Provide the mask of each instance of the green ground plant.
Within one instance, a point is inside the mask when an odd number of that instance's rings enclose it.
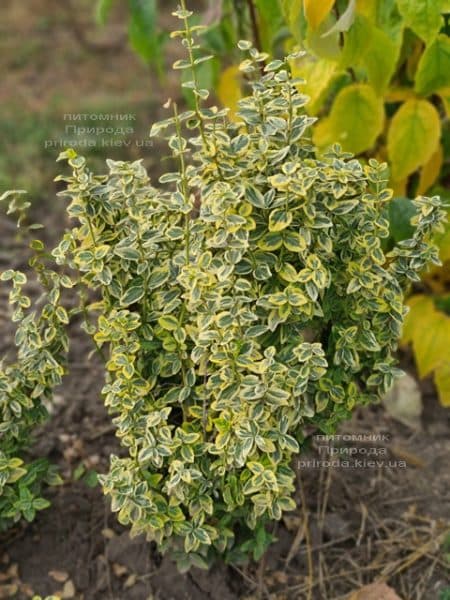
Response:
[[[12,301],[17,328],[18,362],[1,371],[1,447],[8,461],[19,457],[37,415],[44,414],[46,401],[65,370],[68,325],[75,316],[84,318],[84,327],[105,363],[104,401],[112,416],[124,452],[112,458],[109,472],[99,478],[121,523],[157,542],[162,551],[170,549],[181,568],[208,567],[218,555],[230,561],[261,557],[272,538],[268,525],[295,507],[293,459],[299,454],[307,427],[329,434],[358,405],[377,401],[399,372],[394,355],[405,314],[404,291],[427,264],[440,262],[431,238],[445,217],[438,197],[416,199],[411,237],[383,250],[383,240],[389,236],[387,166],[372,159],[365,166],[335,145],[318,158],[308,132],[315,119],[305,112],[306,99],[289,69],[294,56],[272,61],[246,41],[238,44],[246,56],[240,67],[252,92],[238,103],[237,120],[229,120],[227,111],[205,105],[210,92],[199,85],[197,70],[210,57],[201,55],[197,37],[204,29],[191,23],[191,13],[183,7],[174,13],[184,27],[171,35],[180,39],[187,55],[173,65],[187,74],[182,85],[192,94],[193,109],[182,112],[168,101],[171,116],[152,126],[151,136],[163,135],[179,168],[160,177],[158,187],[152,184],[141,162],[108,161],[108,174],[95,175],[73,149],[63,152],[59,158],[68,161],[73,174],[58,178],[67,185],[63,195],[71,199],[67,211],[74,224],[50,255],[37,240],[32,244],[37,254],[33,263],[46,290],[43,308],[37,311],[24,294],[25,275],[9,270],[1,278],[13,281]],[[66,311],[61,293],[65,289],[81,298],[78,305]]]

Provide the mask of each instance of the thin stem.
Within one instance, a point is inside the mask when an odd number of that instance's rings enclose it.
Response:
[[[85,290],[81,288],[80,292],[81,308],[83,316],[87,325],[90,323],[89,314],[87,308],[87,299]],[[105,364],[107,363],[107,359],[102,349],[95,339],[93,334],[91,338],[95,348],[95,350]],[[83,285],[81,279],[79,279],[79,286]]]
[[[142,305],[143,305],[142,312],[143,320],[145,324],[147,321],[147,308],[148,288],[149,270],[147,265],[143,280],[144,294]],[[139,223],[140,222],[136,221],[137,231],[137,241],[142,260],[145,262],[147,261],[140,234],[140,228]]]
[[[189,192],[187,184],[186,171],[186,167],[182,145],[183,139],[181,133],[181,129],[180,122],[178,118],[178,112],[176,103],[174,103],[174,111],[176,132],[179,144],[179,154],[181,177],[182,194],[186,202],[189,202]],[[188,265],[190,261],[190,211],[185,216],[185,221],[186,263]]]
[[[250,15],[251,22],[253,35],[254,44],[256,49],[260,52],[262,52],[262,47],[260,35],[258,22],[255,8],[253,0],[247,0],[248,7]]]
[[[200,105],[199,98],[196,92],[199,88],[197,73],[194,62],[195,60],[193,52],[192,35],[188,17],[184,17],[183,20],[185,28],[186,37],[185,38],[187,46],[188,54],[194,85],[193,95],[194,97],[194,106],[195,112],[199,121],[199,130],[204,144],[207,145],[203,124],[203,118],[200,111]],[[185,0],[181,0],[181,6],[183,10],[187,10]]]

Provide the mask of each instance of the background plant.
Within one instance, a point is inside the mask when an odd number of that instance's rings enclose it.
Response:
[[[297,42],[309,50],[310,55],[296,62],[295,73],[308,81],[301,89],[311,97],[310,112],[315,115],[328,115],[321,119],[314,132],[314,143],[323,148],[333,139],[340,141],[345,149],[363,156],[374,156],[387,159],[390,166],[390,184],[395,191],[390,210],[391,234],[397,240],[407,235],[407,222],[414,210],[407,197],[432,192],[448,198],[449,129],[448,124],[449,58],[450,52],[448,3],[438,1],[430,3],[399,0],[395,2],[348,2],[304,3],[303,10],[287,15],[290,30]],[[434,372],[442,404],[450,405],[450,375],[446,352],[450,331],[448,278],[450,255],[450,228],[448,224],[437,240],[444,266],[424,277],[409,302],[411,310],[406,322],[404,342],[412,342],[419,373],[422,377]]]
[[[12,289],[9,295],[9,303],[12,308],[12,321],[17,324],[15,339],[17,350],[17,361],[8,363],[4,359],[0,364],[0,531],[23,518],[29,521],[33,520],[37,511],[48,507],[50,503],[40,495],[43,484],[57,485],[61,481],[55,470],[46,459],[26,460],[26,450],[30,447],[34,430],[49,416],[47,409],[53,390],[60,382],[64,372],[68,345],[68,340],[64,325],[68,322],[67,313],[60,303],[61,286],[70,286],[70,278],[60,278],[43,266],[37,253],[32,262],[40,281],[46,290],[45,303],[41,308],[31,309],[31,298],[23,291],[28,279],[21,271],[8,270],[1,273],[1,281],[11,281]],[[29,205],[18,192],[13,193],[14,198],[9,205],[9,213],[18,213],[18,225],[23,225],[26,210]],[[42,251],[43,244],[37,240],[31,244],[36,253]],[[5,193],[0,200],[6,199],[11,193]]]
[[[358,405],[374,401],[389,388],[398,372],[394,355],[404,315],[403,290],[428,263],[439,263],[430,237],[445,217],[438,198],[417,198],[412,237],[385,251],[381,242],[389,236],[387,166],[372,160],[365,166],[335,146],[318,159],[307,132],[314,120],[304,110],[306,101],[288,67],[295,57],[271,61],[246,41],[238,45],[248,55],[240,66],[252,93],[239,102],[235,121],[228,120],[227,111],[204,106],[210,93],[199,85],[197,67],[207,61],[194,37],[203,30],[189,21],[191,13],[183,8],[175,13],[184,27],[171,35],[181,39],[188,55],[173,66],[188,73],[183,85],[192,95],[193,109],[180,113],[175,105],[172,116],[152,127],[152,135],[164,134],[179,168],[160,177],[161,188],[153,187],[142,164],[110,161],[107,175],[94,175],[73,149],[61,154],[72,168],[64,195],[71,199],[67,214],[76,222],[50,254],[57,266],[49,266],[40,241],[32,243],[38,254],[33,263],[43,284],[48,288],[42,313],[32,310],[22,290],[26,278],[13,270],[2,275],[13,283],[14,320],[18,321],[18,363],[5,369],[3,406],[6,453],[14,455],[19,433],[32,426],[63,371],[67,346],[66,327],[73,315],[84,315],[84,327],[105,360],[106,380],[103,392],[126,455],[111,457],[110,472],[101,479],[121,522],[173,551],[181,567],[208,566],[217,553],[231,560],[261,555],[272,538],[266,525],[295,507],[292,459],[299,451],[305,427],[312,425],[328,433]],[[77,291],[81,303],[67,311],[59,297],[62,287]],[[20,424],[11,413],[13,399],[20,404]]]
[[[448,190],[450,141],[448,121],[450,78],[449,2],[442,0],[427,2],[420,0],[330,0],[319,2],[312,0],[224,0],[208,4],[202,19],[209,24],[201,44],[215,56],[198,67],[198,79],[205,88],[215,87],[223,104],[234,110],[246,84],[239,71],[235,49],[238,38],[252,37],[257,47],[275,57],[282,57],[287,49],[297,46],[307,51],[307,55],[294,60],[292,66],[295,75],[304,79],[298,88],[311,98],[306,108],[310,115],[322,117],[314,127],[313,141],[321,150],[338,141],[345,150],[366,159],[372,157],[387,161],[390,167],[390,184],[394,190],[394,197],[389,208],[391,241],[404,239],[412,233],[408,222],[416,209],[408,199],[427,192],[449,198]],[[445,350],[450,334],[449,297],[450,263],[450,225],[436,238],[444,266],[422,277],[422,283],[415,287],[404,342],[412,342],[420,377],[434,373],[441,401],[450,406],[450,372]],[[142,57],[149,62],[160,61],[162,45],[168,35],[158,26],[158,5],[155,1],[130,3],[130,41]],[[104,20],[113,4],[110,0],[100,0],[97,12]],[[139,36],[135,38],[132,23],[139,23]]]

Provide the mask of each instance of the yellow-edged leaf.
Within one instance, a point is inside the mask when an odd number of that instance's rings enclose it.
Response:
[[[391,122],[387,139],[388,154],[392,168],[392,176],[394,180],[401,180],[429,161],[431,157],[438,147],[441,129],[439,115],[436,109],[432,104],[425,100],[411,99],[404,103],[395,114]]]
[[[314,136],[314,143],[321,148],[334,143],[340,143],[344,150],[357,154],[365,151],[373,147],[378,136],[383,129],[384,117],[384,108],[382,100],[376,96],[375,92],[368,84],[353,84],[342,89],[335,99],[328,118],[321,121],[315,129]]]
[[[308,23],[312,29],[317,29],[319,26],[330,12],[334,4],[335,0],[304,0],[304,10],[306,19]]]
[[[443,150],[440,144],[437,149],[433,154],[428,162],[422,167],[417,192],[417,194],[422,195],[426,193],[437,180],[443,164]]]
[[[241,74],[238,66],[233,65],[228,67],[221,73],[218,84],[217,93],[219,99],[222,105],[230,109],[229,116],[231,120],[236,120],[236,112],[238,109],[238,102],[242,96],[240,84],[241,80],[240,81]]]

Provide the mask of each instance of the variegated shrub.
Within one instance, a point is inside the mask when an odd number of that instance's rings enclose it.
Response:
[[[1,274],[1,280],[12,280],[12,289],[9,295],[9,302],[12,308],[12,320],[18,324],[15,336],[15,343],[17,347],[17,361],[11,364],[0,363],[0,531],[23,518],[30,522],[38,511],[48,507],[50,503],[40,496],[42,483],[59,484],[60,479],[55,470],[44,458],[25,462],[22,454],[31,441],[32,430],[47,419],[47,405],[51,398],[53,389],[60,383],[65,369],[68,341],[65,325],[68,321],[67,311],[60,305],[60,287],[72,285],[69,277],[59,275],[46,269],[38,260],[33,259],[33,264],[46,291],[44,303],[40,310],[30,309],[32,301],[22,290],[27,281],[26,274],[9,269]],[[33,244],[35,249],[42,249],[42,244],[36,240]]]
[[[88,170],[84,159],[71,150],[62,153],[73,170],[64,193],[71,200],[68,212],[75,224],[52,253],[60,269],[67,271],[81,296],[97,294],[97,302],[68,312],[98,315],[96,323],[86,320],[85,326],[106,361],[105,403],[112,415],[123,450],[120,456],[112,456],[110,470],[101,481],[121,522],[157,541],[161,549],[171,548],[185,569],[191,564],[206,566],[217,553],[232,560],[252,552],[257,559],[271,539],[266,530],[268,522],[295,508],[293,459],[298,454],[307,426],[329,433],[358,404],[373,402],[389,388],[397,371],[394,353],[404,317],[403,290],[426,263],[439,261],[429,236],[444,216],[437,198],[418,198],[414,237],[397,245],[388,255],[383,250],[382,239],[388,236],[386,166],[373,160],[365,166],[335,147],[318,158],[307,132],[313,120],[303,111],[307,98],[299,93],[286,61],[269,61],[244,41],[239,46],[248,55],[240,67],[249,81],[250,95],[240,101],[238,120],[230,122],[226,111],[204,106],[209,93],[197,85],[196,66],[202,61],[194,37],[199,28],[189,26],[190,14],[183,8],[175,13],[185,26],[178,32],[188,56],[174,65],[191,72],[191,80],[184,84],[194,95],[195,110],[180,113],[173,106],[173,116],[153,126],[152,135],[164,134],[179,168],[160,177],[161,188],[152,185],[141,163],[108,162],[109,174],[97,176]]]

